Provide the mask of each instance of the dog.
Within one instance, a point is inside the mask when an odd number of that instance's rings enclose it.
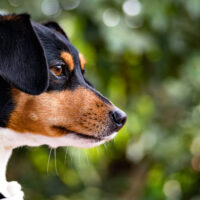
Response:
[[[64,146],[72,146],[82,148],[90,148],[101,144],[114,138],[116,134],[123,126],[126,120],[126,114],[114,105],[110,101],[97,91],[91,83],[84,77],[84,71],[85,60],[83,56],[73,45],[61,27],[55,22],[48,22],[41,24],[31,21],[29,14],[10,15],[0,16],[0,120],[0,199],[5,198],[7,199],[22,200],[24,195],[18,182],[7,182],[6,177],[6,166],[14,148],[22,146],[33,146],[48,145],[53,148]]]

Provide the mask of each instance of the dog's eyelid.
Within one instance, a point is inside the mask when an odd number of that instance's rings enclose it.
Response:
[[[49,65],[52,66],[59,66],[59,65],[64,67],[65,65],[66,67],[66,63],[62,60],[52,60]]]

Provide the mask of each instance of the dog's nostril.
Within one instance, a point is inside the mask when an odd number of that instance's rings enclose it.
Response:
[[[115,122],[116,125],[117,123],[118,127],[122,128],[121,127],[125,124],[127,118],[125,113],[122,111],[118,109],[116,110],[115,110],[110,113],[110,116],[113,122]]]

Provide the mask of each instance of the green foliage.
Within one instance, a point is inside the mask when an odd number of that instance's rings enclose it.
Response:
[[[66,147],[58,149],[56,163],[58,173],[55,169],[54,151],[48,156],[51,150],[47,147],[35,148],[25,148],[16,150],[9,165],[8,177],[18,180],[23,186],[27,200],[43,200],[47,199],[54,200],[130,200],[134,199],[149,200],[161,199],[174,200],[200,200],[200,194],[200,89],[200,65],[199,36],[200,4],[199,0],[140,0],[142,1],[132,0],[127,9],[123,0],[33,0],[0,0],[0,13],[14,13],[29,12],[35,21],[55,20],[61,24],[74,44],[87,58],[87,76],[102,93],[127,112],[128,118],[127,124],[119,133],[114,141],[97,148],[85,150]]]

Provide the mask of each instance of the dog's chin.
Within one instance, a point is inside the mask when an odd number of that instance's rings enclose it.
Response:
[[[91,135],[87,135],[85,134],[72,131],[71,130],[61,126],[52,126],[53,129],[62,133],[66,133],[64,134],[66,135],[62,136],[63,144],[59,145],[60,146],[71,146],[81,148],[89,148],[101,145],[102,144],[113,139],[116,136],[117,132],[112,132],[108,131],[108,134],[104,133],[105,136],[96,136],[96,134]],[[56,138],[55,141],[57,140]]]
[[[0,140],[2,139],[4,146],[14,149],[15,148],[23,146],[36,146],[47,145],[53,148],[70,146],[74,147],[83,148],[90,148],[101,145],[102,144],[113,139],[116,136],[117,132],[110,132],[109,131],[108,136],[95,137],[73,132],[69,132],[66,134],[62,136],[58,137],[54,137],[46,136],[41,134],[25,133],[22,134],[13,130],[5,128],[0,128]]]
[[[75,133],[73,132],[74,133],[69,133],[62,137],[63,141],[63,144],[57,146],[69,146],[81,148],[90,148],[101,145],[102,144],[111,140],[116,136],[117,132],[114,132],[108,136],[99,138],[84,135]],[[56,143],[55,146],[56,148]]]

